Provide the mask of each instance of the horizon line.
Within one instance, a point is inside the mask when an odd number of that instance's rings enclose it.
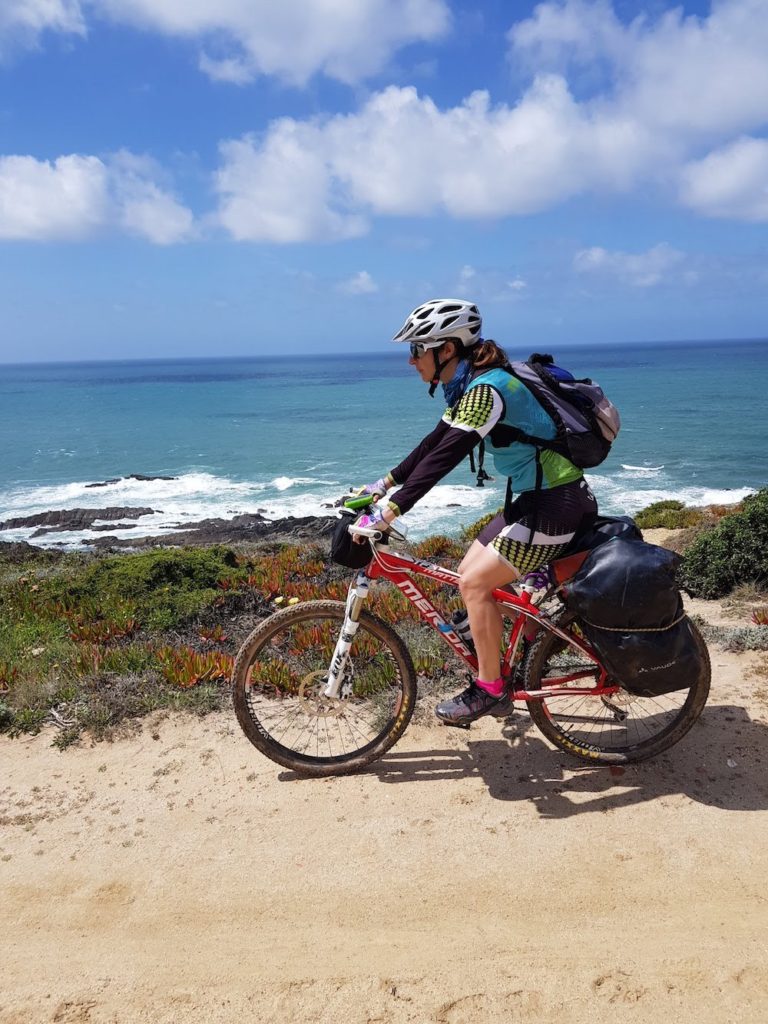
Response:
[[[279,354],[250,354],[214,355],[207,356],[191,355],[139,357],[118,359],[106,358],[92,358],[61,360],[38,360],[15,362],[0,360],[0,367],[14,368],[52,366],[122,365],[153,363],[158,364],[172,363],[257,361],[262,360],[309,358],[313,360],[328,358],[336,359],[364,357],[377,358],[389,355],[397,357],[403,354],[401,350],[384,349],[375,351],[366,350],[362,351],[294,352]],[[619,343],[608,342],[559,342],[554,348],[583,349],[605,348],[612,346],[616,349],[635,347],[688,346],[696,345],[709,346],[720,344],[751,344],[768,343],[768,337],[749,337],[745,338],[716,338],[700,339],[696,338],[628,341]]]

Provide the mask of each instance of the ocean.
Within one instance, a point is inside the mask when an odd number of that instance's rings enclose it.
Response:
[[[50,510],[80,507],[141,506],[156,510],[141,519],[142,532],[161,534],[202,519],[258,511],[270,518],[321,514],[349,487],[374,480],[398,462],[435,424],[445,408],[439,394],[431,401],[403,351],[356,355],[0,365],[0,521]],[[556,352],[559,364],[598,381],[622,413],[622,429],[607,462],[586,474],[604,512],[628,515],[654,501],[675,497],[689,504],[732,503],[768,482],[765,417],[768,388],[768,342],[727,342],[567,347]],[[479,489],[466,461],[448,476],[403,519],[411,538],[456,531],[503,504],[505,481],[496,480]],[[104,532],[50,533],[34,543],[79,549]],[[0,530],[0,540],[30,540],[33,529]],[[127,537],[133,532],[117,525],[108,532]],[[508,348],[510,358],[526,358],[530,353]],[[135,480],[131,474],[174,479]]]

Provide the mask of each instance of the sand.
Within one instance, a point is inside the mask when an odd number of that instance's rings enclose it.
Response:
[[[240,733],[231,715],[153,718],[132,738],[57,752],[50,730],[35,738],[0,739],[0,877],[3,913],[0,1022],[345,1022],[365,1024],[492,1022],[766,1022],[768,1014],[768,679],[749,675],[762,656],[713,650],[713,688],[709,706],[688,737],[667,755],[625,770],[586,766],[550,748],[524,714],[507,723],[484,719],[466,733],[433,726],[411,727],[390,755],[361,775],[321,781],[303,781],[260,756]],[[714,621],[723,616],[719,605],[695,605]]]

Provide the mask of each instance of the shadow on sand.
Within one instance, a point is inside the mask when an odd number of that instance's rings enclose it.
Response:
[[[435,749],[411,753],[397,748],[366,769],[366,773],[375,775],[384,783],[415,783],[480,776],[495,800],[531,800],[543,817],[557,818],[630,806],[680,793],[697,802],[727,810],[752,811],[768,809],[768,777],[764,766],[768,757],[768,724],[751,719],[742,706],[708,706],[689,734],[671,750],[651,760],[624,767],[592,766],[553,749],[538,733],[525,713],[500,724],[501,736],[497,739],[473,740],[469,731],[465,749]],[[285,773],[282,778],[297,778],[293,773]]]

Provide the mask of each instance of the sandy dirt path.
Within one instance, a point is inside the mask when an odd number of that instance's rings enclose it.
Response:
[[[468,733],[414,726],[388,756],[363,775],[305,782],[260,757],[226,715],[145,722],[138,737],[58,753],[48,733],[34,739],[0,740],[1,1022],[346,1022],[364,1024],[495,1022],[762,1022],[768,1019],[768,681],[748,677],[758,657],[714,651],[714,693],[699,725],[670,754],[623,772],[585,766],[551,749],[522,714],[512,722],[481,721]]]

